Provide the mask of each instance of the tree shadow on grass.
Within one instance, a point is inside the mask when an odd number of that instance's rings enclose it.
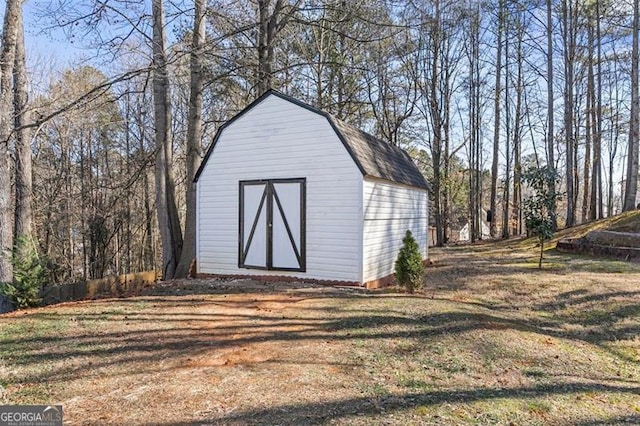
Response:
[[[466,264],[456,264],[444,272],[446,286],[437,300],[458,304],[454,310],[429,314],[411,314],[398,307],[419,297],[394,294],[363,294],[358,291],[344,291],[312,285],[262,283],[249,280],[249,288],[244,288],[242,282],[188,280],[165,285],[159,289],[151,289],[142,296],[128,299],[104,299],[93,302],[94,312],[63,313],[38,310],[24,316],[37,320],[54,322],[63,319],[82,322],[99,321],[106,323],[101,331],[83,330],[75,335],[23,335],[0,338],[0,344],[9,345],[19,353],[12,362],[23,366],[78,357],[99,357],[95,367],[118,364],[125,358],[132,362],[148,362],[153,364],[160,360],[196,353],[213,348],[223,349],[249,343],[294,341],[409,339],[424,341],[448,334],[459,334],[477,330],[511,329],[599,345],[614,355],[628,361],[639,362],[623,354],[612,352],[605,344],[640,334],[640,322],[627,322],[622,326],[616,326],[619,321],[640,316],[640,301],[633,303],[639,291],[614,291],[591,295],[584,289],[571,290],[560,294],[554,300],[527,306],[530,310],[553,314],[520,316],[518,300],[506,300],[496,303],[473,300],[466,301],[446,297],[447,292],[459,289],[456,278],[462,269],[466,277],[487,273],[507,276],[515,271],[530,270],[519,266],[507,267],[512,259],[491,265],[492,260],[481,260],[482,266],[466,268]],[[300,301],[330,299],[365,304],[373,300],[383,300],[384,310],[348,309],[341,303],[322,303],[302,306],[293,317],[286,310]],[[82,372],[82,367],[62,367],[34,377],[24,376],[23,382],[53,378],[60,379]],[[561,310],[571,306],[579,310],[586,304],[606,307],[590,315],[564,315]],[[260,309],[263,303],[277,302],[283,309]],[[468,312],[464,304],[486,309],[480,312]],[[609,301],[626,297],[625,304],[612,305]],[[237,294],[246,294],[246,299],[225,298]],[[194,308],[210,308],[211,312],[193,312]],[[566,324],[590,327],[586,329],[567,328]],[[217,308],[236,309],[232,314],[222,312]],[[110,331],[109,323],[115,323],[117,331]],[[151,326],[146,329],[139,328],[147,322]],[[133,325],[122,328],[122,321]],[[216,327],[219,322],[225,322],[224,327]]]
[[[619,425],[623,424],[632,425],[640,425],[640,414],[636,415],[620,416],[599,420],[586,420],[575,423],[575,426],[592,426]]]
[[[187,422],[182,424],[222,424],[226,425],[243,424],[322,424],[341,419],[365,416],[388,415],[400,410],[432,406],[444,403],[469,403],[486,400],[503,399],[527,399],[550,396],[590,392],[622,393],[640,396],[640,387],[626,387],[584,383],[572,383],[513,388],[486,388],[456,391],[441,391],[412,393],[374,397],[359,397],[334,401],[284,405],[261,409],[249,410],[220,417],[204,418],[194,422]],[[604,419],[601,423],[581,423],[585,425],[610,424]],[[627,419],[637,419],[638,415],[610,420]]]
[[[13,365],[36,367],[42,363],[55,362],[76,358],[93,359],[92,369],[143,362],[150,371],[161,369],[158,362],[198,354],[204,351],[225,350],[251,344],[274,342],[284,345],[301,342],[312,342],[399,339],[421,343],[447,335],[455,335],[481,330],[496,330],[509,329],[534,333],[546,336],[600,345],[617,339],[619,330],[604,329],[598,333],[582,333],[564,329],[562,322],[551,320],[527,321],[515,318],[506,318],[495,314],[458,311],[417,315],[388,315],[375,310],[358,310],[346,309],[326,317],[304,316],[300,310],[292,317],[285,311],[281,314],[255,310],[255,314],[193,313],[162,313],[128,312],[124,321],[123,314],[105,317],[106,329],[96,333],[93,329],[74,335],[32,336],[16,336],[0,339],[1,345],[10,345],[16,355],[7,357]],[[67,380],[85,373],[86,365],[65,365],[24,376],[19,381],[27,383],[49,380]],[[125,328],[110,332],[107,324],[112,321],[143,324],[149,322],[150,328]],[[45,313],[33,314],[41,320],[60,321],[60,314],[52,314],[49,319]],[[640,334],[640,326],[630,326],[621,331],[625,335]],[[316,309],[315,315],[322,312],[322,308],[305,308],[310,312]],[[625,311],[631,314],[640,310],[640,306]],[[108,374],[116,375],[121,373],[116,370]],[[220,321],[227,321],[220,326],[215,325]],[[620,358],[624,355],[610,352]]]
[[[577,306],[597,302],[605,302],[615,298],[631,298],[638,297],[640,301],[640,290],[636,291],[613,291],[601,293],[590,294],[584,289],[580,289],[562,293],[557,296],[555,300],[546,303],[542,303],[534,305],[533,309],[537,310],[550,311],[566,308],[566,307]]]

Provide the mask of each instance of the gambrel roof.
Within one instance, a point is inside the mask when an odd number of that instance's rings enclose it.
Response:
[[[234,117],[220,127],[197,172],[194,181],[197,182],[223,130],[232,123],[266,98],[270,96],[275,96],[309,110],[326,118],[347,150],[363,176],[372,177],[425,189],[429,189],[429,185],[407,152],[396,146],[377,138],[338,119],[325,112],[275,90],[271,90],[266,92]]]

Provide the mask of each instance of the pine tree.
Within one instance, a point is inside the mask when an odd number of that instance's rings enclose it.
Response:
[[[409,293],[414,293],[415,290],[421,286],[424,272],[424,268],[422,256],[418,245],[410,230],[407,230],[403,241],[403,245],[400,250],[395,265],[395,275],[397,280],[400,285],[406,288]]]

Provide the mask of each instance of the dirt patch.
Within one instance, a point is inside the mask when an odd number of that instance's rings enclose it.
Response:
[[[245,345],[240,348],[228,350],[211,350],[192,358],[187,358],[184,368],[193,368],[212,367],[227,366],[246,365],[262,363],[278,357],[274,351],[265,351],[265,347],[259,347],[255,345]]]

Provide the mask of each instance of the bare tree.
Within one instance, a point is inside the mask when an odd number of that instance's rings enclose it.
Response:
[[[609,136],[607,139],[608,166],[607,175],[608,180],[607,193],[607,217],[614,215],[614,203],[615,159],[618,153],[621,124],[621,115],[619,106],[621,103],[620,88],[621,84],[618,77],[618,62],[613,60],[612,67],[612,72],[608,73],[608,98],[613,108],[608,108]]]
[[[196,195],[194,179],[200,160],[199,154],[202,136],[203,71],[203,47],[205,43],[206,15],[206,0],[195,0],[194,23],[190,59],[190,89],[187,136],[186,141],[186,209],[184,242],[180,260],[176,273],[176,277],[185,277],[188,273],[190,264],[195,257],[196,231]]]
[[[469,156],[470,161],[469,180],[469,218],[471,242],[482,239],[482,232],[480,212],[481,212],[482,173],[481,169],[482,165],[481,156],[482,148],[481,131],[481,98],[480,61],[480,10],[479,5],[470,12],[468,50],[467,54],[469,62]]]
[[[505,0],[500,0],[497,19],[498,21],[497,33],[496,70],[494,96],[494,124],[493,149],[491,175],[490,204],[490,210],[492,214],[492,219],[490,223],[490,233],[491,237],[495,237],[497,233],[496,217],[497,209],[497,188],[499,165],[501,114],[501,87],[502,57],[503,33],[505,14]]]
[[[367,72],[367,80],[368,96],[374,118],[375,117],[377,133],[385,140],[396,146],[400,144],[401,130],[406,121],[411,118],[415,108],[418,89],[417,71],[418,55],[414,53],[414,46],[409,42],[402,44],[386,39],[376,44],[371,54],[370,68]],[[398,66],[391,66],[392,62]]]
[[[638,83],[639,73],[638,69],[639,53],[639,34],[640,28],[639,18],[640,0],[634,0],[633,5],[633,22],[632,29],[633,35],[631,65],[631,109],[627,159],[626,182],[624,196],[624,201],[623,210],[627,211],[635,209],[637,188],[638,183],[640,123],[640,117]]]
[[[432,186],[433,208],[436,230],[436,244],[440,246],[446,243],[451,194],[450,169],[450,162],[454,153],[462,149],[464,144],[450,150],[451,128],[451,108],[455,82],[461,73],[459,69],[465,53],[462,32],[465,9],[457,3],[440,0],[436,0],[415,7],[420,20],[420,30],[417,41],[420,53],[419,64],[419,101],[417,107],[424,120],[427,131],[425,138],[430,152],[433,169]]]
[[[590,24],[587,27],[587,56],[586,61],[587,75],[585,116],[585,136],[584,140],[585,144],[583,178],[583,193],[581,213],[581,220],[583,223],[587,221],[589,214],[590,181],[591,165],[591,151],[594,135],[593,131],[595,127],[594,119],[595,107],[594,109],[595,98],[594,68],[593,57],[594,53],[593,44],[593,31]]]
[[[577,6],[574,0],[562,0],[563,41],[564,63],[565,78],[564,87],[564,123],[566,158],[566,194],[567,203],[566,226],[571,227],[575,225],[577,191],[576,190],[576,160],[575,156],[576,146],[574,123],[574,96],[576,52],[577,22]]]
[[[175,199],[175,186],[172,174],[172,137],[168,71],[165,44],[165,32],[163,0],[153,0],[152,6],[153,24],[153,89],[156,154],[155,164],[156,176],[156,203],[158,222],[162,244],[162,273],[164,279],[170,279],[174,277],[181,254],[182,246],[182,234]]]
[[[512,235],[520,235],[522,232],[522,224],[523,220],[521,207],[522,201],[522,190],[521,186],[522,166],[521,162],[522,152],[522,141],[523,127],[522,123],[523,111],[523,94],[525,89],[523,73],[524,61],[523,47],[525,34],[524,10],[520,9],[515,12],[514,16],[516,20],[515,25],[515,33],[517,37],[516,56],[517,71],[515,84],[516,94],[516,101],[514,113],[513,148],[513,155],[514,159],[513,170],[513,218]]]
[[[442,170],[441,170],[444,122],[443,117],[443,108],[442,83],[440,79],[442,73],[441,66],[441,56],[445,54],[443,50],[443,40],[445,35],[442,29],[442,18],[440,0],[435,0],[432,21],[430,25],[424,25],[428,30],[427,37],[422,38],[421,43],[424,50],[424,54],[422,59],[423,73],[422,84],[423,94],[428,106],[424,112],[430,121],[432,131],[430,148],[433,166],[433,176],[432,187],[434,203],[433,207],[436,227],[436,245],[441,246],[445,243],[444,219],[445,213],[442,208]],[[445,86],[450,82],[444,81]]]
[[[604,218],[603,207],[602,165],[602,62],[602,45],[601,22],[601,7],[600,2],[595,2],[595,37],[597,45],[596,62],[597,85],[593,96],[596,100],[596,104],[592,114],[592,121],[594,129],[592,173],[592,185],[590,199],[590,220]]]
[[[26,126],[29,122],[29,112],[27,108],[28,95],[27,90],[27,77],[25,59],[24,30],[21,13],[14,22],[18,29],[16,44],[15,63],[13,71],[14,97],[15,157],[15,188],[16,192],[15,199],[15,220],[14,235],[17,240],[32,240],[32,155],[31,151],[30,128]]]
[[[503,185],[503,199],[502,222],[502,238],[508,238],[510,230],[509,226],[510,214],[510,208],[509,204],[510,196],[511,153],[511,126],[510,87],[511,89],[510,80],[511,77],[509,55],[510,40],[510,20],[506,20],[505,37],[505,81],[504,85],[505,91],[504,103],[505,109],[505,131],[506,135],[505,142],[505,175]]]
[[[13,129],[12,114],[12,93],[11,86],[18,34],[18,22],[21,21],[22,5],[22,0],[7,0],[4,18],[2,37],[2,48],[0,54],[0,282],[11,282],[13,278],[13,271],[11,253],[13,246],[13,227],[14,217],[11,190],[11,170],[9,148],[9,140]]]
[[[554,53],[553,32],[553,0],[546,0],[546,27],[547,49],[546,53],[547,61],[547,124],[546,143],[547,165],[553,174],[555,171],[555,156],[554,99],[554,82],[553,57]],[[557,212],[555,206],[549,213],[554,231],[557,227]],[[550,183],[550,191],[555,194],[555,181]]]
[[[276,39],[297,10],[301,0],[297,0],[292,6],[283,0],[276,0],[272,7],[272,0],[258,0],[258,20],[257,43],[258,58],[257,69],[257,97],[272,88],[273,80],[273,70]]]

